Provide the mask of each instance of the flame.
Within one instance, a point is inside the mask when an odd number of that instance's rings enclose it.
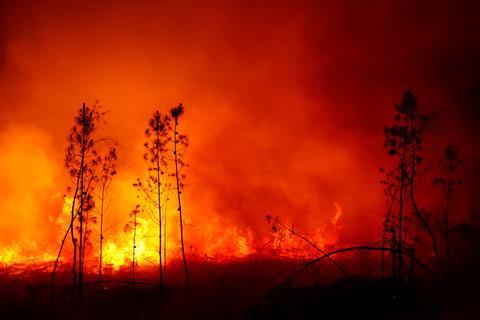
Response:
[[[395,32],[399,42],[408,42],[434,54],[440,41],[457,45],[459,32],[442,33],[445,25],[443,13],[432,17],[432,28],[424,32],[408,32],[409,28],[398,29],[401,16],[388,17],[385,14],[396,10],[379,1],[379,6],[323,6],[322,1],[306,1],[304,5],[257,3],[255,10],[239,1],[197,2],[193,7],[181,1],[150,1],[148,6],[141,1],[91,1],[92,5],[45,6],[40,1],[8,1],[1,2],[2,18],[0,30],[0,261],[8,264],[50,262],[55,258],[69,222],[71,199],[62,196],[72,181],[64,168],[65,139],[78,106],[98,99],[106,111],[105,123],[98,125],[102,137],[115,138],[119,143],[118,175],[112,183],[112,203],[106,215],[104,258],[106,266],[117,269],[128,265],[132,250],[132,234],[122,229],[128,220],[128,210],[138,201],[131,185],[146,170],[143,158],[143,134],[149,118],[158,106],[161,112],[183,100],[187,108],[180,129],[191,138],[186,160],[191,165],[185,189],[186,248],[189,257],[203,258],[205,255],[219,260],[234,256],[234,259],[269,251],[293,258],[299,254],[316,254],[300,238],[287,234],[269,234],[262,217],[273,210],[322,249],[337,243],[341,223],[348,231],[342,239],[364,238],[373,232],[355,221],[355,215],[363,215],[365,223],[381,230],[382,218],[366,215],[354,208],[374,211],[383,206],[383,197],[377,181],[378,164],[384,160],[381,144],[382,126],[378,124],[390,118],[390,108],[384,108],[406,78],[414,79],[439,108],[449,113],[463,109],[459,116],[446,121],[460,139],[476,147],[476,139],[466,127],[458,127],[464,119],[474,122],[470,109],[452,108],[453,102],[442,97],[455,97],[459,88],[446,81],[442,91],[428,83],[430,70],[459,71],[449,67],[450,51],[441,50],[442,56],[412,69],[424,60],[403,50],[393,50],[388,30]],[[139,229],[137,257],[140,265],[158,261],[158,227],[153,218],[146,214]],[[167,262],[180,257],[178,217],[172,198],[167,218]],[[99,261],[98,224],[92,224],[86,260],[93,269]],[[61,259],[61,263],[70,263],[72,245],[68,238]],[[336,203],[334,215],[329,210],[334,199],[348,199],[348,203]],[[468,49],[478,45],[468,32]],[[367,11],[373,23],[359,23]],[[475,88],[469,77],[456,77]],[[446,46],[456,58],[457,46]],[[456,31],[475,32],[464,27],[470,24],[459,24],[462,27]],[[398,61],[391,69],[377,67]],[[96,18],[83,23],[93,10]],[[351,26],[359,27],[358,34],[351,32]],[[477,147],[470,153],[478,160]],[[183,15],[179,26],[176,13]],[[381,84],[371,79],[386,79]],[[385,24],[379,34],[376,27]],[[437,203],[425,204],[436,209]]]
[[[232,257],[243,257],[248,255],[254,253],[255,250],[250,246],[250,241],[253,237],[251,230],[247,229],[247,233],[243,234],[239,231],[237,227],[231,227],[223,230],[222,234],[212,239],[205,247],[204,251],[207,256],[219,258]],[[207,233],[215,233],[215,230],[210,229]]]
[[[343,213],[343,211],[339,204],[336,202],[334,202],[335,208],[335,214],[334,216],[331,220],[331,224],[335,227],[337,225],[338,221],[342,215]]]
[[[304,258],[318,253],[312,246],[287,230],[266,236],[259,241],[251,229],[241,230],[236,226],[224,228],[218,219],[212,219],[207,225],[202,228],[201,233],[207,240],[203,243],[192,245],[202,256],[218,261],[235,258],[243,258],[256,253],[266,253],[278,257]],[[106,230],[102,257],[104,269],[116,271],[131,264],[132,260],[133,238],[133,229],[123,230],[113,233]],[[148,217],[138,217],[138,224],[136,232],[136,261],[138,265],[148,265],[158,263],[158,225]],[[10,265],[12,264],[25,263],[30,264],[51,262],[56,258],[55,251],[50,250],[38,256],[39,248],[35,242],[0,248],[0,262]],[[168,213],[170,217],[167,230],[169,237],[167,241],[167,263],[176,259],[180,259],[180,245],[177,240],[177,231],[173,207]],[[337,241],[337,235],[332,231],[322,227],[305,236],[317,246],[323,250]],[[86,270],[97,271],[99,256],[99,240],[91,236],[87,254]],[[70,221],[71,207],[73,200],[71,196],[64,196],[61,212],[55,222],[60,227],[65,228]],[[342,210],[339,204],[335,202],[335,214],[331,220],[332,226],[337,226]],[[68,263],[71,251],[69,247],[69,238],[67,238],[67,244],[61,260]],[[269,250],[265,250],[267,244]]]
[[[3,211],[19,213],[3,221],[4,225],[14,226],[25,238],[21,240],[13,235],[1,238],[0,255],[0,262],[9,265],[18,265],[51,264],[57,257],[59,247],[70,223],[73,199],[71,195],[62,195],[60,186],[56,185],[53,178],[58,174],[48,154],[48,142],[39,132],[33,131],[26,134],[15,130],[3,139],[3,152],[6,156],[0,159],[0,166],[6,170],[0,173],[2,180],[10,183],[7,205]],[[241,259],[256,254],[267,254],[273,257],[304,257],[316,253],[308,243],[290,234],[262,234],[252,226],[241,226],[224,219],[218,214],[209,214],[196,216],[192,209],[186,206],[185,226],[187,255],[192,259],[207,259],[220,262],[229,259]],[[131,265],[133,244],[133,230],[125,231],[124,227],[129,218],[123,209],[139,201],[136,191],[131,186],[135,173],[120,173],[112,187],[113,201],[105,215],[103,251],[102,259],[104,268],[115,271]],[[140,203],[144,210],[138,218],[135,253],[137,264],[145,266],[158,264],[158,224],[152,210],[147,203]],[[167,264],[181,258],[181,250],[177,211],[172,196],[166,209],[167,235],[166,248]],[[89,223],[90,233],[86,250],[85,269],[91,272],[98,271],[99,253],[99,224]],[[307,234],[309,239],[322,249],[336,242],[337,236],[331,226],[318,227]],[[59,258],[60,263],[70,264],[73,250],[70,235],[66,239],[62,253]],[[335,201],[335,212],[330,224],[337,228],[342,212],[340,205]],[[45,199],[49,206],[40,208],[34,200],[39,197]],[[38,155],[30,160],[27,156],[32,148]],[[22,172],[19,180],[17,171]],[[96,210],[92,214],[98,217]],[[11,209],[17,207],[18,211]]]

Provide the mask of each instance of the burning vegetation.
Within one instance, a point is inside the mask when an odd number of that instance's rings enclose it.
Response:
[[[424,153],[428,148],[427,143],[436,130],[437,113],[423,114],[418,107],[416,98],[411,90],[407,90],[399,103],[394,106],[394,123],[384,128],[385,147],[391,159],[390,168],[380,168],[387,206],[383,216],[384,222],[380,240],[372,238],[368,243],[347,243],[341,241],[343,210],[336,201],[329,223],[307,234],[293,222],[267,213],[265,217],[266,233],[262,236],[232,228],[223,228],[221,237],[208,239],[205,243],[189,242],[189,223],[194,220],[184,211],[183,196],[187,183],[188,164],[185,159],[189,142],[188,136],[181,132],[181,120],[186,109],[181,103],[166,112],[156,111],[146,124],[143,158],[146,175],[135,180],[130,187],[135,196],[135,204],[121,227],[114,232],[108,222],[113,212],[110,205],[115,196],[113,187],[119,174],[117,167],[119,144],[112,138],[100,135],[99,127],[107,125],[105,118],[107,113],[97,104],[90,106],[84,103],[76,112],[65,152],[65,167],[70,177],[70,183],[63,198],[62,209],[52,222],[65,230],[59,241],[56,255],[45,250],[40,256],[38,244],[10,246],[2,248],[0,258],[7,274],[19,276],[36,272],[50,275],[51,303],[55,301],[59,286],[65,286],[71,277],[71,293],[74,300],[83,300],[91,285],[96,284],[99,290],[106,290],[113,284],[125,283],[132,287],[155,285],[163,292],[168,288],[178,286],[186,288],[189,298],[195,284],[196,272],[214,265],[227,267],[231,262],[249,265],[253,261],[269,261],[273,265],[280,263],[291,269],[277,285],[270,281],[269,299],[280,302],[292,287],[307,287],[320,282],[330,283],[335,279],[346,279],[354,286],[358,285],[355,277],[359,274],[390,283],[388,287],[400,296],[409,295],[404,290],[425,277],[436,282],[448,281],[450,272],[461,266],[465,258],[454,235],[468,236],[469,231],[460,225],[450,225],[454,211],[452,201],[456,190],[462,182],[456,173],[462,164],[457,146],[448,141],[441,159],[431,159],[426,170]],[[442,215],[435,216],[418,203],[417,194],[421,191],[415,186],[434,166],[439,175],[432,180],[429,188],[441,191],[445,205]],[[259,316],[268,316],[279,311],[274,303],[265,309],[251,309]],[[207,222],[205,230],[209,233],[211,228],[222,228],[214,223]]]
[[[402,1],[337,4],[318,1],[268,1],[255,4],[234,1],[174,2],[26,1],[0,1],[0,265],[0,319],[310,319],[314,318],[421,319],[470,319],[477,311],[480,252],[478,113],[478,5]]]

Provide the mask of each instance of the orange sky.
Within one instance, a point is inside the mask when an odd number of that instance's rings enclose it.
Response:
[[[392,116],[392,105],[409,86],[417,92],[420,105],[427,110],[438,109],[443,114],[441,138],[451,137],[463,144],[464,157],[472,160],[465,166],[478,176],[476,128],[478,105],[478,45],[473,9],[464,4],[440,5],[434,2],[420,6],[415,1],[371,2],[369,6],[348,0],[344,5],[314,1],[265,1],[255,7],[242,1],[193,1],[186,5],[173,1],[68,1],[1,1],[0,58],[0,144],[1,164],[0,224],[1,244],[11,244],[19,240],[41,244],[63,232],[53,223],[61,212],[61,198],[68,183],[63,165],[67,134],[77,107],[83,102],[92,103],[96,100],[109,112],[102,132],[119,141],[119,174],[115,187],[117,200],[110,224],[120,223],[135,200],[130,184],[144,173],[142,158],[143,132],[149,117],[155,109],[166,110],[181,101],[186,107],[183,130],[190,136],[188,181],[185,212],[192,225],[191,240],[213,226],[220,235],[223,225],[253,238],[269,230],[263,219],[266,214],[280,215],[309,231],[324,227],[335,214],[335,201],[342,207],[343,238],[364,240],[373,234],[370,228],[359,228],[359,224],[377,226],[384,203],[378,170],[385,163],[382,130]],[[470,201],[471,193],[466,192],[462,201]]]

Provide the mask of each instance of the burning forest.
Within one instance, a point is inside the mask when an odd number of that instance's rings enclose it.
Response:
[[[0,319],[295,319],[364,317],[370,319],[472,319],[477,314],[480,211],[480,154],[478,150],[479,90],[478,5],[464,1],[450,2],[378,1],[334,3],[323,1],[269,1],[258,3],[215,1],[178,3],[173,1],[4,1],[0,5]]]

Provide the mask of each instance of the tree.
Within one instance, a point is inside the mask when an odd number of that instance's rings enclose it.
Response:
[[[185,252],[184,229],[182,205],[181,196],[183,192],[184,186],[183,180],[185,179],[186,175],[179,172],[187,165],[184,160],[184,153],[188,145],[188,138],[186,135],[178,133],[179,120],[184,112],[184,108],[181,102],[178,106],[171,109],[170,114],[174,121],[173,132],[173,152],[175,169],[174,178],[175,176],[176,189],[178,204],[177,211],[178,209],[179,219],[180,235],[182,256],[185,276],[186,285],[188,290],[190,289],[190,284],[187,260]]]
[[[400,279],[403,277],[403,255],[405,251],[413,250],[413,243],[407,245],[403,242],[408,239],[408,233],[404,228],[404,222],[406,211],[406,205],[410,204],[413,212],[422,229],[426,231],[430,238],[435,256],[441,266],[441,263],[438,252],[438,247],[435,235],[428,221],[427,214],[421,210],[417,203],[415,195],[416,180],[420,174],[419,167],[423,162],[423,157],[420,155],[423,150],[423,141],[426,135],[434,129],[436,114],[422,114],[418,112],[416,98],[411,90],[409,89],[404,92],[401,103],[395,105],[395,111],[394,124],[384,129],[385,139],[384,145],[387,149],[389,155],[397,158],[397,163],[395,167],[386,173],[390,178],[388,187],[397,189],[390,198],[398,204],[396,219],[396,224],[391,217],[385,220],[390,222],[388,227],[392,230],[396,238],[392,245],[398,247],[391,251],[394,255],[398,253],[398,275]],[[388,215],[392,216],[390,209]]]
[[[166,241],[162,239],[162,224],[166,222],[164,212],[162,212],[162,200],[166,195],[168,188],[166,180],[169,176],[165,174],[167,167],[167,160],[168,144],[171,139],[168,133],[171,131],[170,122],[171,118],[167,115],[163,115],[157,110],[149,121],[147,129],[145,131],[146,142],[143,144],[146,150],[143,157],[147,165],[148,175],[148,179],[144,183],[140,178],[133,184],[144,196],[145,200],[153,206],[157,212],[157,216],[159,229],[158,245],[159,267],[159,281],[160,287],[164,287],[164,274],[163,263],[167,264],[162,257],[162,245],[166,245]]]
[[[100,202],[100,222],[99,245],[99,259],[98,280],[99,287],[102,281],[103,244],[104,236],[104,232],[103,228],[104,222],[104,214],[106,210],[106,200],[109,188],[111,184],[113,178],[117,173],[116,169],[117,153],[116,148],[111,147],[107,153],[101,158],[102,167],[99,181],[100,187],[100,196],[99,194]]]
[[[421,153],[424,149],[423,142],[425,137],[434,130],[436,123],[437,113],[423,114],[418,112],[417,107],[416,98],[410,90],[407,90],[406,95],[408,94],[408,99],[411,106],[411,111],[407,113],[407,120],[409,124],[410,150],[410,157],[409,166],[410,174],[408,179],[409,187],[409,196],[413,210],[422,228],[426,231],[430,238],[435,257],[439,266],[443,266],[439,253],[438,246],[435,234],[428,220],[429,213],[421,210],[417,203],[415,195],[416,190],[415,188],[417,179],[420,174],[419,167],[423,164],[424,159]]]
[[[406,91],[400,104],[395,104],[395,108],[396,114],[394,118],[395,123],[391,126],[384,129],[385,141],[384,145],[388,150],[389,156],[396,156],[398,162],[396,167],[388,173],[395,180],[398,187],[398,210],[397,214],[398,218],[396,228],[392,217],[386,220],[393,233],[397,240],[392,242],[392,246],[396,246],[398,250],[391,251],[394,253],[393,258],[395,260],[395,253],[398,252],[398,273],[400,278],[402,277],[403,263],[403,223],[405,199],[407,172],[407,154],[409,142],[408,127],[408,120],[413,108],[410,91]],[[389,185],[395,185],[391,181]],[[396,199],[396,191],[393,198]],[[391,210],[388,215],[392,215]]]
[[[101,120],[103,113],[99,112],[97,105],[89,107],[84,103],[78,111],[78,115],[75,118],[75,123],[69,136],[69,145],[67,149],[65,162],[71,176],[75,181],[75,190],[73,198],[71,216],[72,234],[72,243],[74,247],[73,261],[74,289],[76,286],[76,273],[77,247],[78,245],[78,289],[82,291],[83,281],[84,255],[85,247],[85,240],[88,230],[85,224],[88,220],[88,215],[94,206],[94,201],[92,193],[93,185],[97,179],[95,172],[100,160],[96,148],[96,143],[94,135],[97,122]],[[78,234],[76,238],[74,234],[75,216],[74,217],[75,205],[78,205],[76,210],[78,219],[78,224],[76,227]]]
[[[450,230],[451,210],[454,186],[462,183],[462,180],[456,176],[456,170],[464,163],[459,157],[458,148],[453,143],[449,142],[445,148],[443,159],[439,162],[445,173],[444,176],[437,177],[432,182],[435,187],[441,190],[445,199],[444,223],[443,228],[443,235],[445,239],[445,258],[447,270],[450,270],[450,247],[449,238]]]
[[[86,241],[88,234],[88,222],[89,214],[94,206],[94,202],[92,194],[97,178],[95,174],[95,170],[100,160],[96,148],[95,132],[98,123],[103,117],[104,113],[99,111],[99,108],[95,103],[91,108],[84,103],[79,109],[77,114],[74,119],[74,124],[68,137],[69,144],[66,150],[65,163],[71,177],[74,188],[67,188],[67,192],[72,194],[72,200],[70,214],[70,223],[60,245],[59,251],[55,262],[52,274],[51,281],[53,286],[56,270],[61,253],[68,236],[70,233],[73,247],[72,272],[73,279],[72,284],[74,290],[77,288],[82,291],[83,281],[84,253]],[[85,217],[86,217],[87,225],[85,225]]]

